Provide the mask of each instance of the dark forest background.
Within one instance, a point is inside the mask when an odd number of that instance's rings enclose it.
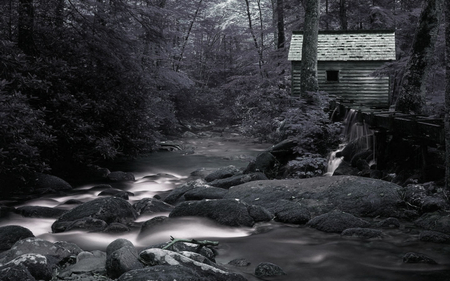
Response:
[[[292,30],[302,30],[305,8],[302,0],[140,0],[6,0],[0,2],[0,180],[2,187],[19,187],[31,185],[37,171],[63,175],[103,162],[143,154],[157,149],[160,140],[181,134],[188,124],[212,122],[218,126],[239,125],[246,134],[273,142],[292,136],[297,139],[299,155],[312,159],[314,154],[324,156],[337,145],[340,125],[328,122],[326,93],[318,94],[316,106],[306,106],[300,99],[290,99],[290,64],[286,59]],[[407,62],[422,8],[422,1],[410,0],[321,0],[320,30],[388,29],[397,31],[397,60],[378,72],[392,76],[393,102]],[[436,34],[438,39],[429,59],[432,66],[427,74],[427,103],[424,109],[426,114],[442,117],[444,110],[445,75],[444,54],[445,49],[444,32],[442,27]],[[279,129],[282,124],[290,124],[281,133]]]

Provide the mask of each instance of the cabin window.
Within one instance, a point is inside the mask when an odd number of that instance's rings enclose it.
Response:
[[[327,70],[326,73],[327,82],[339,82],[339,71],[337,70]]]

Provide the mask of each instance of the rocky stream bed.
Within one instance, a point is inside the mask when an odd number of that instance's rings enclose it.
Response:
[[[432,183],[411,185],[404,187],[382,180],[347,175],[318,177],[303,179],[268,179],[265,172],[290,149],[289,142],[273,146],[253,142],[231,131],[198,134],[177,143],[165,143],[163,147],[168,151],[116,166],[111,171],[102,169],[104,176],[93,182],[73,187],[62,179],[48,175],[41,175],[38,182],[42,196],[28,200],[2,200],[0,207],[0,280],[118,280],[122,281],[159,280],[413,280],[450,280],[450,207]],[[35,226],[43,222],[43,230],[38,230]]]

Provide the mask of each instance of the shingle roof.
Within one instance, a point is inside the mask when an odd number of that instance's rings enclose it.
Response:
[[[351,61],[374,60],[395,60],[396,56],[395,41],[395,31],[353,31],[339,32],[328,31],[326,32],[319,32],[318,41],[318,61]],[[302,56],[303,32],[293,32],[288,58],[291,61],[300,61]]]

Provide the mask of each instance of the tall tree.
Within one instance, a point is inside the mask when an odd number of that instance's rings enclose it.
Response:
[[[429,60],[431,57],[437,34],[440,22],[441,9],[442,0],[430,0],[424,2],[424,6],[422,11],[409,58],[402,80],[399,97],[396,104],[396,109],[405,112],[411,112],[421,113],[425,101],[426,89],[426,85],[425,81],[430,68]]]
[[[446,46],[445,51],[446,57],[445,55],[446,65],[446,80],[445,103],[445,140],[446,146],[445,144],[446,151],[445,155],[446,165],[445,181],[447,192],[450,196],[450,1],[445,1],[445,36]]]
[[[339,5],[339,17],[341,25],[341,29],[343,30],[347,30],[348,28],[347,10],[346,4],[346,0],[340,0]]]
[[[18,28],[18,45],[21,50],[26,54],[32,56],[37,54],[37,49],[35,45],[34,38],[34,13],[33,0],[19,0],[18,13],[19,17]]]
[[[277,0],[276,8],[277,20],[277,32],[277,48],[280,49],[284,48],[285,44],[284,19],[284,1],[282,0]]]
[[[320,6],[320,0],[306,0],[306,5],[303,40],[302,50],[301,73],[300,81],[301,91],[301,95],[308,103],[312,103],[314,99],[314,93],[318,91],[317,62],[317,50],[319,26]]]

